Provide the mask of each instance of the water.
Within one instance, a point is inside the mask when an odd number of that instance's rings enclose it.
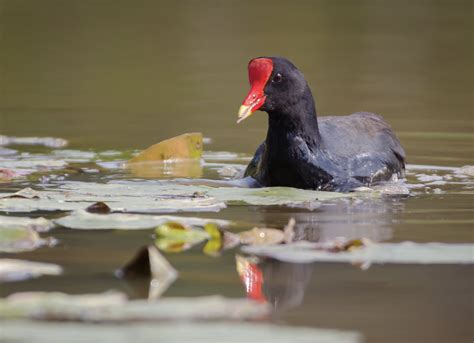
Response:
[[[345,114],[357,111],[381,113],[392,126],[406,149],[409,164],[457,167],[473,164],[472,1],[409,1],[393,3],[386,1],[301,1],[297,2],[235,1],[136,2],[124,1],[0,1],[0,5],[0,133],[18,136],[55,136],[70,140],[69,148],[83,151],[140,149],[182,132],[200,131],[212,140],[205,150],[242,153],[249,157],[266,135],[266,114],[258,113],[236,126],[237,110],[248,90],[246,64],[250,58],[263,55],[287,56],[303,71],[313,91],[319,114]],[[295,325],[347,329],[363,332],[369,342],[458,342],[472,340],[472,266],[375,265],[364,272],[350,265],[325,263],[303,265],[264,261],[265,292],[277,309],[273,322]],[[274,227],[282,227],[292,217],[308,227],[313,239],[329,239],[340,235],[351,237],[370,236],[373,240],[460,243],[473,241],[473,186],[459,185],[448,179],[449,183],[413,189],[414,197],[388,197],[372,201],[325,206],[313,211],[277,207],[265,208],[253,206],[231,207],[209,216]],[[151,242],[151,231],[79,231],[56,228],[51,234],[62,242],[59,246],[15,255],[15,257],[61,264],[67,272],[62,277],[45,277],[23,282],[1,284],[0,295],[29,290],[56,290],[72,293],[98,292],[118,288],[133,297],[146,297],[146,287],[129,284],[114,277],[112,272],[130,258],[140,246]],[[235,269],[234,250],[218,258],[205,257],[198,247],[184,253],[166,255],[181,275],[165,296],[193,296],[211,294],[239,297],[246,295]],[[114,172],[81,177],[85,180],[127,180],[133,176]],[[442,176],[447,172],[423,169],[410,171],[410,184],[420,183],[418,174]],[[0,184],[1,190],[20,189],[30,183]],[[203,177],[219,178],[216,169],[206,166]],[[224,162],[239,165],[243,160],[233,159]],[[37,152],[37,148],[22,148],[26,152]]]

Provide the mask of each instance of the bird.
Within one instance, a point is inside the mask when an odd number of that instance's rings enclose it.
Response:
[[[265,140],[258,148],[245,170],[244,177],[254,180],[256,187],[274,187],[278,186],[325,191],[348,192],[360,187],[369,187],[381,182],[402,179],[405,175],[405,164],[406,154],[399,140],[387,122],[379,115],[367,112],[358,112],[344,116],[326,116],[318,117],[312,92],[302,72],[288,59],[281,57],[258,57],[251,60],[248,65],[248,73],[250,89],[239,110],[237,123],[241,122],[258,110],[266,112],[268,116],[268,128]]]

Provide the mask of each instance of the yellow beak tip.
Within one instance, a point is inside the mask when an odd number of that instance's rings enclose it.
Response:
[[[239,108],[238,115],[237,124],[241,122],[248,117],[253,113],[250,106],[243,105]]]

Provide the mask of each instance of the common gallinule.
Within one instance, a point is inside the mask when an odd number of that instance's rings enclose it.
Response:
[[[303,75],[289,60],[279,57],[261,57],[250,60],[248,67],[249,80],[251,88],[238,113],[238,123],[258,110],[268,112],[268,129],[265,141],[260,145],[245,172],[245,176],[249,176],[256,180],[260,186],[287,186],[296,188],[346,192],[360,186],[370,186],[377,182],[391,180],[404,177],[405,165],[405,152],[399,141],[390,127],[381,116],[371,113],[359,112],[346,116],[331,116],[317,118],[315,105],[311,91]]]

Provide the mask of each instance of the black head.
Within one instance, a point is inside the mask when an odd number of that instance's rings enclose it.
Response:
[[[244,101],[239,112],[239,122],[251,115],[255,111],[260,110],[268,112],[270,114],[291,116],[298,115],[302,112],[312,115],[315,115],[314,103],[311,92],[303,75],[293,63],[286,59],[281,57],[260,57],[251,60],[248,66],[249,78],[251,89]]]

